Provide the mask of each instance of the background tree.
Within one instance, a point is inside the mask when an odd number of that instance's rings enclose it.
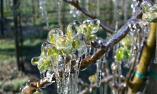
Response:
[[[4,33],[4,25],[3,27],[4,23],[4,18],[3,9],[4,11],[3,6],[3,0],[0,0],[0,10],[1,16],[0,20],[1,24],[1,34],[3,37]]]
[[[18,69],[21,71],[24,71],[24,62],[23,62],[21,57],[22,55],[22,49],[21,51],[22,44],[22,40],[23,42],[22,37],[22,32],[20,27],[21,25],[19,24],[21,24],[20,20],[21,22],[20,18],[20,14],[19,10],[20,2],[19,0],[13,0],[13,8],[14,22],[14,29],[15,39],[16,53],[16,57]]]

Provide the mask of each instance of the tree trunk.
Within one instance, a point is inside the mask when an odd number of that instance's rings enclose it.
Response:
[[[22,52],[20,51],[23,51],[19,49],[22,48],[19,46],[23,44],[21,43],[20,45],[20,37],[21,33],[20,28],[20,16],[17,10],[18,10],[19,6],[19,0],[13,0],[13,9],[14,23],[14,28],[15,40],[16,54],[17,66],[19,71],[24,71],[24,65],[22,61],[21,63],[21,58],[20,57]]]
[[[33,21],[33,25],[37,24],[36,23],[36,0],[32,0],[32,11]]]
[[[0,7],[1,19],[0,17],[1,22],[0,20],[1,24],[0,23],[1,29],[0,27],[1,30],[1,35],[4,35],[4,16],[3,11],[4,13],[3,8],[3,0],[0,0]]]

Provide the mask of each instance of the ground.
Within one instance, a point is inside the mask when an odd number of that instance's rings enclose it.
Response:
[[[38,75],[37,74],[30,65],[30,60],[33,56],[37,56],[40,52],[40,48],[41,44],[43,41],[42,39],[27,39],[24,41],[24,45],[23,50],[22,49],[25,59],[25,63],[26,71],[25,73],[23,72],[18,71],[16,61],[16,57],[15,51],[14,40],[12,39],[0,39],[0,72],[0,94],[16,94],[20,93],[22,87],[26,84],[29,79],[32,79],[36,77],[36,76],[33,75],[35,74]],[[34,74],[33,73],[34,71]]]

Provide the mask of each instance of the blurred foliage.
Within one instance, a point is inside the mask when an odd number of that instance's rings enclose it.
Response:
[[[11,62],[15,62],[15,49],[14,40],[8,39],[2,39],[4,40],[0,40],[0,44],[4,44],[2,45],[0,45],[0,63],[3,62],[9,62],[7,63]]]
[[[157,4],[152,5],[154,6],[149,6],[148,4],[146,5],[144,5],[144,7],[143,12],[144,10],[143,19],[144,19],[150,22],[157,22]]]
[[[22,86],[23,87],[25,85],[28,80],[28,78],[24,77],[26,78],[12,80],[10,81],[4,82],[2,85],[2,90],[6,92],[12,92],[10,91],[15,92],[19,92]]]

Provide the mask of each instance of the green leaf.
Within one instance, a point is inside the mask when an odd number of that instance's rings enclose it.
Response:
[[[78,49],[80,46],[80,41],[78,40],[73,40],[72,45],[72,46],[74,49]]]
[[[116,54],[116,60],[121,63],[123,60],[129,60],[131,56],[131,51],[125,47],[120,47],[122,48],[119,48]]]
[[[120,62],[123,60],[124,56],[123,52],[123,48],[121,48],[117,51],[116,55],[116,59],[119,63]]]
[[[39,62],[39,57],[33,57],[31,60],[32,65],[37,65]]]
[[[48,39],[51,44],[55,45],[56,41],[55,43],[56,37],[54,33],[56,32],[53,30],[51,30],[48,35]]]
[[[52,49],[48,49],[48,56],[52,57],[53,59],[57,59],[59,56],[59,51],[55,48],[50,48]]]
[[[38,69],[42,72],[46,71],[47,70],[52,67],[52,66],[50,58],[42,58],[42,59],[38,65]]]

